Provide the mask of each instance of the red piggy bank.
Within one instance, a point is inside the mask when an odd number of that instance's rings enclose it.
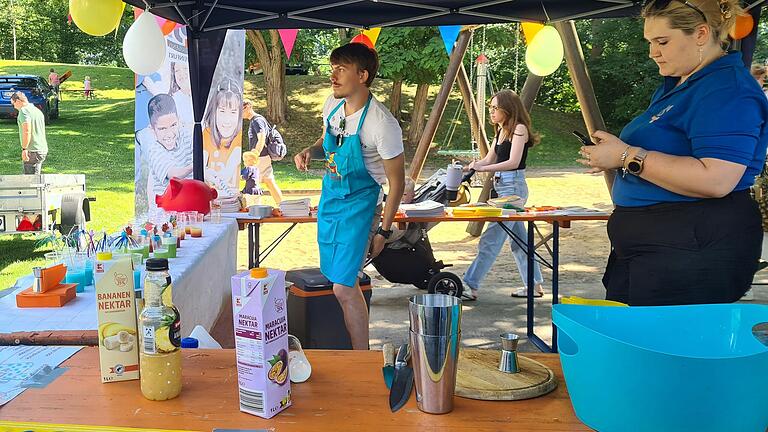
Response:
[[[210,211],[210,201],[217,198],[217,191],[202,181],[190,179],[180,179],[172,178],[164,194],[162,195],[156,195],[155,199],[157,206],[167,211],[196,211],[202,214],[208,214]]]

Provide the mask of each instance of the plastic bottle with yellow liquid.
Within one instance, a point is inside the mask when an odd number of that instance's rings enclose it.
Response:
[[[180,317],[178,311],[170,304],[170,296],[163,295],[171,286],[171,280],[168,270],[168,260],[163,258],[153,258],[146,261],[146,272],[144,291],[144,307],[141,313],[139,322],[140,346],[140,379],[142,395],[149,400],[165,400],[174,398],[180,394],[182,386],[180,327]]]

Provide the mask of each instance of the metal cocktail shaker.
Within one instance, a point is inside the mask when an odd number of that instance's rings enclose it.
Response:
[[[519,336],[512,333],[504,333],[500,335],[502,347],[499,369],[501,372],[510,373],[517,373],[520,371],[517,351],[517,347],[519,340]]]

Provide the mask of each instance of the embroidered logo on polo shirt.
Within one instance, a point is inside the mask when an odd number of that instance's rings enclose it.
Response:
[[[670,105],[666,107],[661,111],[655,115],[651,117],[649,123],[653,123],[659,119],[673,108],[673,105]]]

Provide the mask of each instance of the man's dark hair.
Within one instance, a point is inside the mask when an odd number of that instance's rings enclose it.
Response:
[[[54,72],[54,68],[51,68],[50,71],[51,72],[53,73]]]
[[[169,114],[177,114],[176,104],[173,98],[169,94],[160,93],[151,98],[148,104],[148,114],[150,122],[150,125],[154,126],[158,117]]]
[[[365,84],[370,87],[377,73],[379,66],[379,61],[377,52],[365,45],[360,43],[348,43],[333,50],[330,56],[330,64],[346,64],[355,65],[360,71],[364,70],[368,72],[368,78]]]

